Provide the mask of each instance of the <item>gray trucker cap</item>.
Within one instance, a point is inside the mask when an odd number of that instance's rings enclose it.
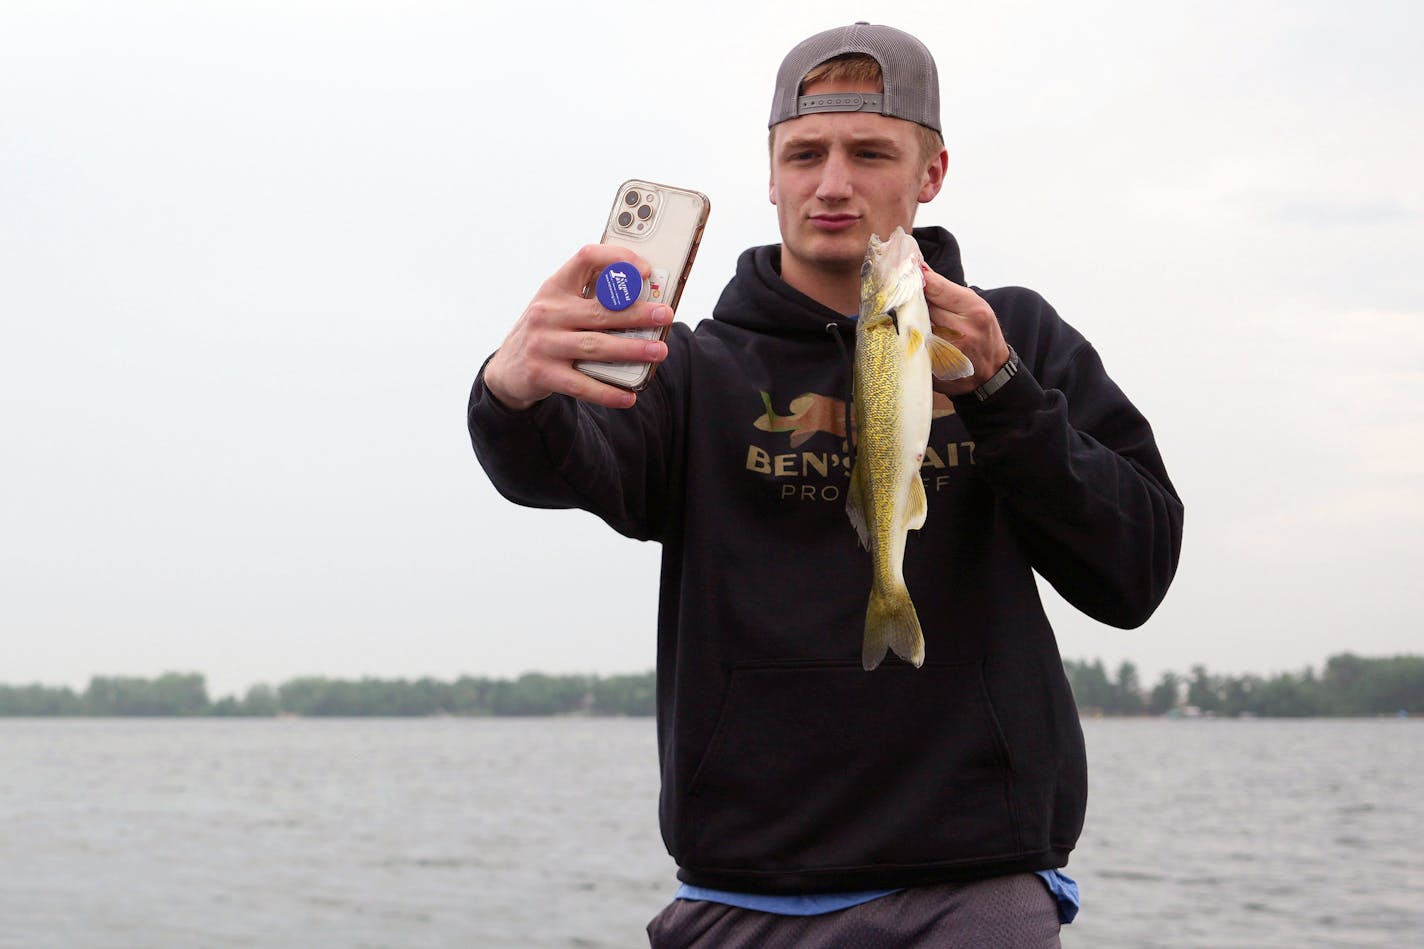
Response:
[[[803,115],[826,112],[869,111],[914,122],[941,133],[939,82],[933,57],[923,43],[909,34],[893,28],[861,21],[849,26],[832,29],[807,38],[788,53],[778,71],[769,123],[769,127]],[[869,55],[880,64],[884,85],[884,94],[835,93],[811,96],[801,96],[801,83],[807,73],[820,64],[849,52]]]

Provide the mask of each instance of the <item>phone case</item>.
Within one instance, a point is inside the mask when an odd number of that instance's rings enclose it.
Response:
[[[703,193],[636,179],[620,184],[601,239],[602,243],[624,246],[638,253],[650,264],[652,271],[638,299],[666,303],[675,309],[696,255],[710,211],[710,201]],[[596,379],[633,391],[644,389],[651,379],[655,366],[649,363],[633,362],[616,363],[581,361],[574,365]],[[665,327],[607,331],[615,334],[650,339],[664,339],[670,328]]]

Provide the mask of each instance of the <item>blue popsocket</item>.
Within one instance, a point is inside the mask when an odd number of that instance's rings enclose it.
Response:
[[[643,288],[642,278],[637,268],[627,263],[616,263],[603,268],[595,282],[595,290],[597,298],[604,307],[613,311],[620,311],[626,309],[639,299]]]

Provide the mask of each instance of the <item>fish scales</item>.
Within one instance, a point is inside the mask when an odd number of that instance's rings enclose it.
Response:
[[[872,558],[872,579],[862,651],[864,668],[875,669],[889,650],[918,667],[924,660],[923,633],[903,577],[902,564],[908,531],[923,526],[927,513],[927,498],[919,475],[932,421],[932,375],[956,379],[972,374],[973,366],[954,346],[934,335],[924,296],[920,254],[914,240],[900,228],[887,241],[871,238],[862,270],[861,308],[856,335],[854,398],[857,422],[855,458],[847,504],[847,514]]]
[[[901,419],[904,387],[918,383],[905,377],[915,375],[913,366],[906,366],[900,351],[900,340],[889,323],[865,333],[858,345],[864,344],[864,358],[857,361],[857,377],[868,382],[857,387],[856,404],[861,420],[858,431],[862,433],[857,445],[857,463],[866,465],[865,475],[874,484],[906,486],[898,491],[871,491],[872,503],[866,513],[874,550],[892,549],[898,539],[903,546],[904,533],[897,530],[897,512],[904,509],[903,498],[910,474],[918,475],[918,464],[909,472],[906,463],[913,453],[906,450],[906,443],[918,443],[917,434]],[[875,557],[874,582],[883,590],[890,590],[897,581],[895,557]],[[927,414],[924,441],[928,440],[929,419]],[[915,454],[923,458],[922,444]],[[924,385],[929,385],[927,373]]]

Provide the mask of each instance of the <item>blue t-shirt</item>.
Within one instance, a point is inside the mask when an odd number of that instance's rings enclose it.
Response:
[[[783,915],[806,916],[835,912],[900,891],[896,889],[805,895],[768,895],[733,892],[681,884],[675,895],[676,899],[699,900],[721,903],[751,910]],[[1060,923],[1070,924],[1079,912],[1080,898],[1078,883],[1057,869],[1037,871],[1057,903]]]

